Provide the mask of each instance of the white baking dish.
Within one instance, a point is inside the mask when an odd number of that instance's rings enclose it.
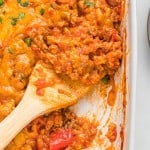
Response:
[[[107,88],[107,92],[106,97],[101,97],[99,93],[100,93],[101,85],[96,86],[95,90],[94,90],[81,100],[80,100],[78,104],[75,105],[70,108],[71,109],[78,115],[80,116],[84,116],[94,121],[94,120],[98,120],[99,121],[98,132],[96,137],[91,147],[86,149],[89,150],[105,150],[109,147],[113,145],[113,147],[117,150],[122,150],[120,149],[129,150],[133,150],[134,148],[134,119],[135,111],[136,87],[136,74],[137,54],[137,50],[136,17],[136,0],[131,0],[128,2],[127,0],[127,15],[125,20],[123,24],[123,28],[127,26],[127,57],[126,55],[127,61],[124,60],[121,67],[116,74],[115,79],[115,83],[116,83],[118,87],[122,87],[123,77],[125,69],[127,72],[126,76],[127,78],[127,103],[126,107],[123,107],[124,99],[122,88],[118,88],[115,105],[112,107],[107,104],[107,98],[108,94],[111,89],[111,86]],[[115,142],[111,143],[106,136],[108,128],[109,123],[115,123],[117,126],[117,136]],[[124,128],[124,139],[121,138],[120,133]],[[127,62],[126,67],[124,66],[124,62]]]
[[[108,139],[104,137],[107,133],[108,127],[108,118],[113,122],[117,124],[117,137],[115,142],[113,142],[113,146],[116,150],[122,150],[120,149],[129,150],[134,150],[134,119],[135,111],[136,89],[136,81],[137,49],[137,37],[136,16],[136,0],[129,0],[131,1],[126,1],[127,3],[125,20],[123,24],[123,28],[126,27],[127,31],[127,46],[126,50],[127,54],[126,59],[127,57],[126,63],[126,67],[125,69],[123,64],[121,68],[116,74],[115,79],[117,86],[121,86],[122,84],[124,70],[126,69],[127,88],[127,92],[126,99],[127,103],[125,112],[124,114],[124,110],[123,106],[124,100],[123,95],[121,90],[118,90],[117,95],[115,106],[114,108],[109,107],[107,103],[107,96],[106,98],[100,97],[100,96],[97,92],[97,88],[100,88],[99,85],[94,92],[83,99],[76,105],[72,107],[73,111],[80,116],[85,116],[91,119],[91,120],[95,119],[99,120],[100,124],[98,128],[102,133],[100,137],[97,136],[91,148],[86,149],[89,150],[105,150],[110,146],[112,145]],[[121,139],[120,133],[121,129],[121,127],[124,127],[124,139]],[[104,141],[99,143],[99,139]],[[108,91],[110,90],[108,87]]]
[[[125,133],[124,150],[134,150],[135,129],[135,110],[136,92],[136,86],[137,68],[137,25],[136,0],[129,0],[128,4],[127,21],[127,34],[128,32],[127,39],[127,44],[129,52],[128,57],[127,71],[128,81],[127,79],[128,87],[128,100],[126,118],[126,126]]]

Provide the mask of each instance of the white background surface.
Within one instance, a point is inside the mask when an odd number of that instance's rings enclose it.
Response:
[[[137,13],[138,33],[138,63],[137,82],[137,93],[136,106],[135,133],[135,149],[133,150],[150,150],[150,47],[148,46],[147,37],[147,19],[148,13],[150,6],[150,0],[137,0]]]

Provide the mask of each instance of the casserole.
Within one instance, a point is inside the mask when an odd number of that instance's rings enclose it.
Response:
[[[105,86],[101,84],[98,84],[92,92],[93,93],[90,93],[84,98],[76,105],[69,108],[79,116],[85,117],[91,120],[92,121],[96,120],[99,122],[97,134],[93,143],[91,147],[91,149],[122,149],[124,144],[124,132],[125,124],[126,102],[126,56],[125,52],[126,50],[126,46],[127,45],[123,44],[124,51],[122,65],[116,73],[115,76],[115,81],[110,80],[110,85]],[[17,16],[17,20],[16,18],[12,18],[11,23],[14,27],[15,26],[17,22],[24,18],[25,14],[21,13]],[[122,21],[122,31],[123,43],[125,43],[126,39],[126,34],[124,24]],[[24,41],[27,45],[29,48],[32,40],[28,37],[23,37]],[[23,8],[26,3],[22,3],[22,1],[17,1]],[[112,97],[113,95],[113,101],[109,101],[109,99],[110,93]],[[11,55],[12,54],[13,50],[9,48],[7,49]],[[91,80],[82,80],[87,83]],[[115,37],[114,38],[112,34],[112,40],[116,40]],[[89,6],[89,5],[93,7],[90,2],[89,4],[85,3]],[[43,15],[43,10],[42,12],[40,11],[41,15]],[[71,78],[75,79],[75,75]],[[54,59],[51,57],[50,61]],[[61,70],[56,69],[57,72]],[[106,89],[102,90],[104,86],[105,88]],[[22,75],[20,79],[23,79]],[[13,45],[13,49],[14,47],[16,45]]]

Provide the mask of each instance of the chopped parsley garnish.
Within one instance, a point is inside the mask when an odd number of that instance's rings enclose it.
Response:
[[[24,2],[20,4],[22,7],[26,7],[30,4],[28,2]]]
[[[11,24],[14,26],[17,24],[18,18],[14,17],[12,17],[11,20]]]
[[[21,5],[19,6],[26,7],[29,5],[29,2],[22,2],[22,0],[17,0],[17,4],[18,3]]]
[[[24,73],[20,74],[20,80],[24,80],[26,78],[24,74],[22,74]]]
[[[95,8],[93,7],[95,6],[94,2],[91,2],[90,0],[85,0],[84,3],[87,7]]]
[[[43,16],[45,12],[45,10],[46,9],[42,8],[40,10],[40,15],[42,15]]]
[[[0,5],[1,7],[4,3],[4,0],[0,0]]]
[[[25,13],[23,12],[21,12],[18,17],[18,19],[23,19],[25,17]]]
[[[1,16],[0,19],[0,24],[2,24],[3,20]]]
[[[17,3],[21,3],[21,0],[17,0]]]
[[[14,27],[17,23],[19,19],[20,20],[24,18],[25,17],[25,13],[23,12],[22,12],[17,16],[19,17],[12,17],[11,19],[11,23]]]
[[[12,48],[8,47],[7,49],[8,53],[13,54],[13,52]]]
[[[25,39],[24,37],[24,41],[27,45],[29,48],[31,46],[32,40],[30,37],[26,37]]]
[[[110,76],[108,75],[106,75],[101,79],[102,83],[107,84],[108,84],[110,80]]]

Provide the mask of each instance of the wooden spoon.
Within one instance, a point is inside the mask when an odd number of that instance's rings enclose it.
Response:
[[[78,100],[79,99],[87,93],[91,87],[90,86],[86,86],[82,84],[68,80],[66,77],[61,77],[61,78],[56,75],[53,70],[43,63],[42,62],[38,62],[33,70],[29,80],[29,83],[26,90],[23,98],[16,108],[0,123],[0,150],[4,149],[19,132],[30,122],[37,117],[47,112],[49,112],[62,108],[75,104]]]

